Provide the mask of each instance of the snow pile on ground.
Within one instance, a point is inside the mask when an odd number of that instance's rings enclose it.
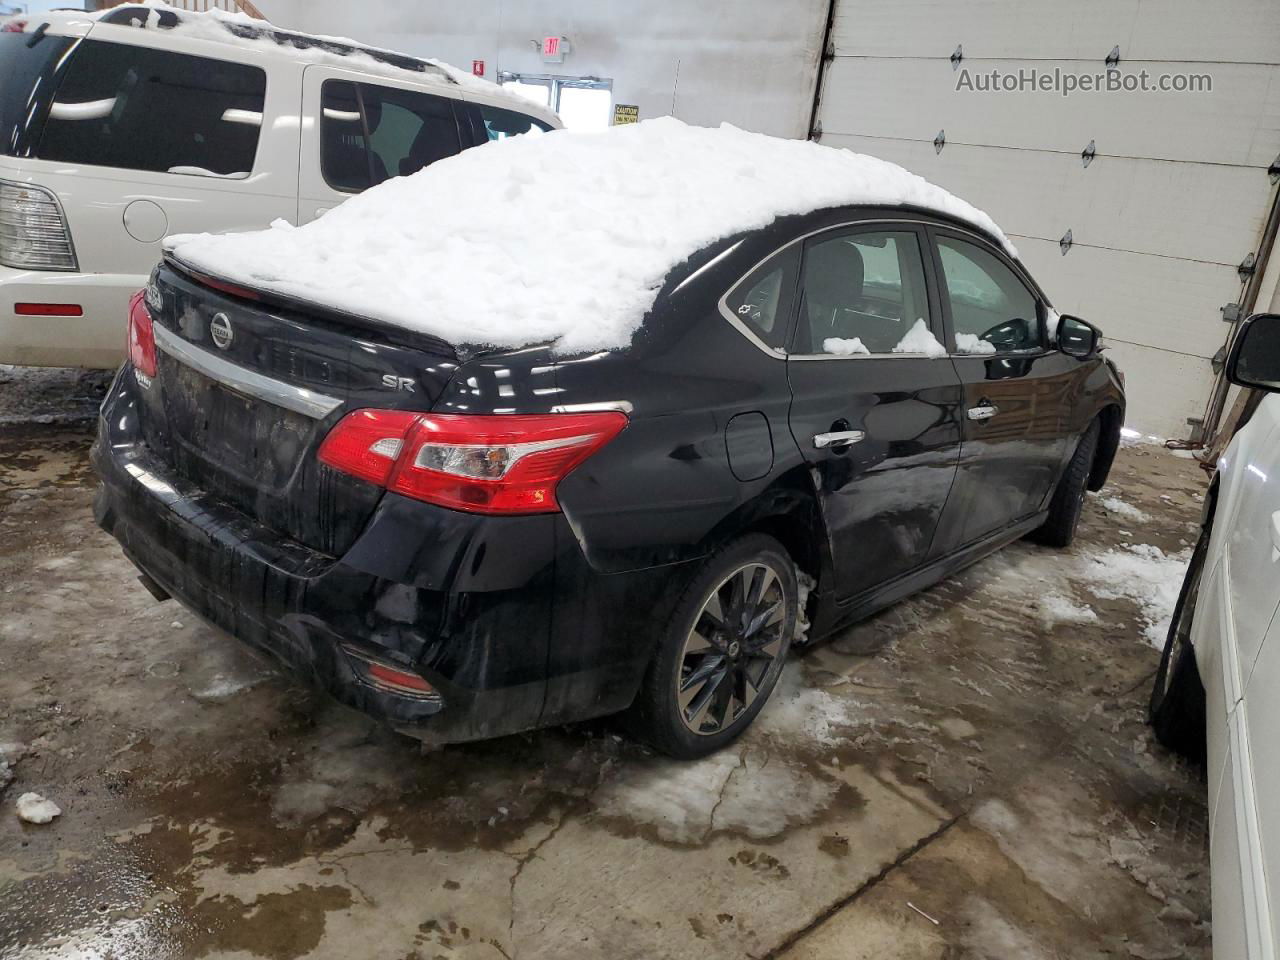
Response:
[[[847,739],[841,731],[859,724],[865,720],[865,704],[848,696],[836,697],[821,689],[808,685],[793,661],[783,673],[773,693],[755,721],[755,726],[765,733],[790,742],[814,742],[826,746],[833,746]]]
[[[1150,516],[1140,509],[1116,497],[1099,497],[1096,502],[1109,512],[1125,519],[1131,520],[1137,523],[1147,523],[1151,520]]]
[[[34,824],[47,824],[62,813],[61,809],[53,802],[34,792],[28,792],[19,796],[16,805],[16,811],[19,818],[26,822]]]
[[[1059,624],[1079,624],[1096,622],[1098,618],[1096,612],[1086,604],[1080,604],[1059,593],[1049,593],[1037,598],[1036,604],[1039,617],[1047,629]]]
[[[1144,623],[1144,636],[1154,647],[1163,648],[1191,552],[1187,550],[1171,555],[1150,544],[1131,544],[1099,555],[1082,557],[1080,567],[1089,589],[1095,596],[1104,599],[1128,599],[1138,604]]]
[[[278,219],[268,230],[235,235],[181,235],[168,239],[167,248],[192,267],[234,282],[422,331],[455,343],[514,347],[547,342],[563,353],[626,347],[671,269],[718,239],[765,226],[778,217],[846,204],[909,205],[950,213],[1008,242],[987,214],[895,164],[845,150],[746,132],[727,125],[714,129],[689,126],[673,118],[661,118],[598,132],[560,132],[493,141],[367,191],[300,228]]]
[[[947,350],[935,337],[924,319],[918,319],[904,337],[893,349],[893,353],[923,354],[930,357],[946,356]]]

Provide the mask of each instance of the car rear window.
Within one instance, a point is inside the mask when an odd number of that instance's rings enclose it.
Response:
[[[374,84],[329,80],[322,85],[321,170],[328,185],[343,192],[359,192],[392,177],[412,174],[436,161],[460,153],[461,144],[452,102],[446,98]]]
[[[57,88],[36,153],[42,159],[159,172],[230,177],[247,176],[253,168],[262,122],[266,85],[264,70],[235,62],[88,39],[78,47]]]
[[[32,138],[47,107],[47,95],[52,89],[52,77],[63,55],[75,41],[70,38],[49,36],[32,33],[0,32],[0,154],[15,156],[28,156],[32,146]]]

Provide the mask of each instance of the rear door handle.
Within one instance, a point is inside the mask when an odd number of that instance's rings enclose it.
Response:
[[[812,439],[814,447],[818,449],[823,449],[838,445],[857,443],[865,439],[865,432],[856,430],[838,431],[815,434]]]
[[[993,404],[982,404],[968,409],[967,414],[968,419],[975,421],[982,421],[990,419],[998,414],[999,408]]]

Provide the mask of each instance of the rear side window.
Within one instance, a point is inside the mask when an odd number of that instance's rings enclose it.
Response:
[[[37,154],[42,159],[159,172],[237,177],[252,172],[261,128],[266,86],[265,71],[248,65],[129,45],[87,40],[76,50],[51,104]]]
[[[53,74],[61,59],[73,42],[70,38],[6,32],[0,32],[0,154],[15,156],[28,156],[33,145],[31,139],[38,130],[37,125],[44,114],[52,87]]]
[[[724,306],[740,325],[765,346],[778,350],[784,349],[787,336],[799,253],[799,245],[792,245],[761,264],[737,285],[724,299]]]
[[[436,161],[460,153],[461,146],[452,102],[446,98],[371,84],[329,80],[322,85],[321,168],[325,181],[333,188],[346,192],[359,192],[392,177],[412,174]]]

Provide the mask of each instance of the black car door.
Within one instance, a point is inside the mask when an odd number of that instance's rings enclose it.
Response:
[[[1048,306],[1023,272],[993,244],[975,234],[943,228],[929,228],[930,248],[938,278],[949,348],[964,391],[962,419],[963,436],[958,473],[933,549],[935,555],[950,552],[1040,511],[1050,495],[1063,463],[1067,414],[1079,386],[1079,364],[1051,347],[1046,324]]]
[[[851,598],[912,569],[925,561],[954,477],[959,451],[961,390],[958,377],[938,338],[942,331],[939,307],[925,279],[925,233],[912,224],[879,222],[832,229],[805,239],[796,321],[787,361],[792,400],[789,425],[815,479],[833,558],[837,599]]]

